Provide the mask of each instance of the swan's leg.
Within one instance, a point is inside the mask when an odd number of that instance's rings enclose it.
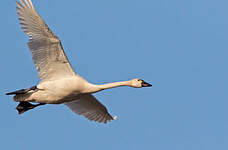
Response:
[[[20,102],[19,102],[18,106],[16,108],[18,112],[18,114],[21,114],[29,110],[41,105],[45,105],[45,103],[40,103],[35,105],[28,102],[22,101]]]
[[[11,92],[5,94],[8,95],[12,95],[25,94],[31,91],[33,91],[38,90],[37,86],[35,86],[25,89],[23,89]]]

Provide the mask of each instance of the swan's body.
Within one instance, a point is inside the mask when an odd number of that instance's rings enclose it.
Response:
[[[39,77],[41,81],[38,85],[31,88],[11,92],[6,95],[15,95],[13,99],[17,102],[20,102],[17,108],[20,114],[39,105],[48,104],[60,104],[64,103],[73,111],[91,120],[105,123],[108,121],[115,119],[108,112],[104,105],[103,105],[93,96],[90,94],[103,90],[116,87],[123,86],[129,86],[138,88],[143,87],[152,86],[140,79],[134,79],[129,81],[125,81],[105,84],[103,85],[95,85],[90,83],[74,72],[65,54],[60,41],[57,36],[53,33],[51,31],[35,10],[31,1],[32,0],[20,0],[21,4],[17,2],[17,11],[22,28],[26,34],[30,37],[28,44],[31,52],[34,63],[39,73]],[[35,102],[40,104],[34,105],[30,104],[29,102]]]
[[[26,94],[30,95],[26,97],[24,93],[24,95],[17,94],[14,98],[15,101],[24,101],[41,103],[52,104],[59,104],[72,101],[79,98],[79,97],[84,95],[85,94],[98,92],[102,90],[116,87],[121,86],[126,86],[127,84],[131,85],[131,81],[127,81],[111,83],[102,85],[95,85],[88,82],[84,79],[81,77],[77,75],[74,76],[50,81],[41,82],[41,83],[37,85],[37,90],[33,90],[36,92],[29,92]]]

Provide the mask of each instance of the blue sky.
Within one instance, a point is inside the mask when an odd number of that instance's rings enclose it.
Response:
[[[171,0],[117,0],[113,1],[107,0],[70,0],[66,1],[44,0],[33,0],[36,9],[52,30],[61,40],[67,55],[75,71],[92,83],[100,84],[114,81],[127,80],[138,77],[153,84],[152,88],[137,89],[125,87],[113,89],[94,94],[108,109],[111,114],[119,116],[118,120],[105,124],[91,122],[80,116],[76,115],[62,105],[49,105],[40,107],[25,113],[19,116],[15,110],[16,104],[10,97],[3,94],[13,90],[29,87],[37,84],[39,80],[28,49],[26,43],[28,39],[20,28],[15,9],[16,5],[14,0],[1,2],[0,10],[1,26],[1,54],[0,65],[1,69],[0,104],[1,108],[0,127],[0,149],[8,150],[19,149],[28,150],[53,149],[57,150],[66,149],[70,150],[77,149],[87,149],[112,150],[121,149],[136,150],[140,149],[171,150],[228,150],[228,123],[227,114],[228,96],[227,92],[228,78],[227,61],[228,51],[228,1],[224,0]]]

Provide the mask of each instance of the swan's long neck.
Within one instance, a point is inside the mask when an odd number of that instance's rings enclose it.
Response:
[[[120,82],[115,82],[106,84],[98,85],[91,84],[91,88],[90,86],[89,91],[86,92],[90,93],[93,93],[98,92],[102,90],[113,88],[123,86],[131,86],[131,81],[122,81]]]

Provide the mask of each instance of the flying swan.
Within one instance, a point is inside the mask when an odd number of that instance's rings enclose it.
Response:
[[[26,111],[34,108],[41,105],[50,104],[64,104],[69,107],[72,111],[89,119],[98,122],[106,123],[109,121],[114,120],[118,117],[112,117],[108,112],[105,106],[98,101],[92,94],[103,90],[117,87],[122,86],[127,86],[136,88],[147,87],[153,86],[151,84],[147,83],[141,79],[135,79],[128,81],[117,82],[100,85],[97,85],[90,83],[80,76],[74,72],[65,54],[61,43],[57,36],[50,30],[46,24],[41,18],[35,9],[33,5],[31,0],[20,0],[20,3],[16,1],[17,7],[17,12],[21,26],[23,30],[29,37],[28,46],[32,54],[32,58],[39,75],[40,83],[36,86],[30,87],[32,88],[23,89],[8,93],[5,95],[14,95],[14,101],[19,102],[18,106],[16,108],[19,114],[21,114]],[[32,104],[29,102],[34,102],[38,104]]]

